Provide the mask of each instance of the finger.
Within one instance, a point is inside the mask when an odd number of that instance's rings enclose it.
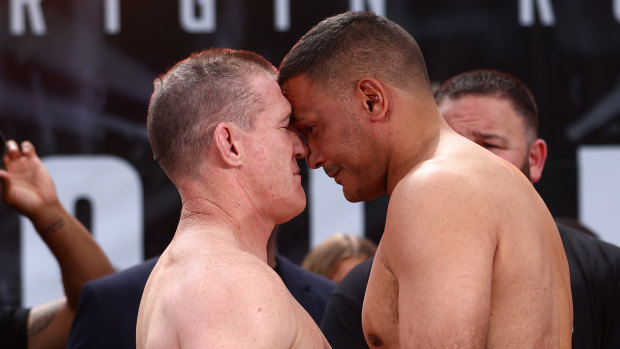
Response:
[[[23,141],[21,144],[21,149],[24,156],[29,157],[36,154],[36,152],[33,144],[29,141]]]
[[[14,140],[10,139],[12,140],[7,141],[7,155],[11,161],[19,158],[21,155],[19,148],[17,144]]]

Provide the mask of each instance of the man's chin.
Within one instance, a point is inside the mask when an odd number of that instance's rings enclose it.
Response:
[[[357,192],[355,192],[347,190],[343,187],[343,193],[344,195],[346,200],[350,202],[356,202],[367,201],[364,197],[364,196]]]
[[[286,215],[282,218],[280,222],[277,222],[277,224],[282,224],[287,222],[298,216],[304,211],[306,207],[306,203],[305,196],[304,197],[303,204],[302,202],[298,203],[292,203],[286,206]]]
[[[372,193],[368,191],[358,190],[354,190],[350,188],[343,186],[343,193],[346,200],[353,203],[357,202],[366,201],[371,201],[379,197],[382,194],[376,193]]]

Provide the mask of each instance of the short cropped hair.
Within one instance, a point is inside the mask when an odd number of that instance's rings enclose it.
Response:
[[[177,171],[192,172],[192,163],[183,159],[190,159],[199,152],[209,147],[212,141],[214,129],[220,122],[230,122],[245,130],[252,129],[252,116],[266,108],[259,98],[251,83],[252,79],[259,74],[265,74],[276,80],[276,68],[260,55],[248,51],[216,48],[212,48],[194,54],[176,64],[163,75],[155,79],[153,92],[148,109],[147,126],[148,134],[154,157],[170,178]]]
[[[303,73],[314,83],[318,83],[328,88],[345,89],[352,89],[360,78],[367,76],[380,79],[392,85],[409,92],[422,88],[431,94],[430,83],[422,54],[414,38],[404,29],[395,23],[371,12],[348,12],[322,20],[299,40],[283,60],[279,68],[278,80],[281,85],[289,79]]]
[[[329,279],[334,275],[338,267],[343,260],[350,258],[358,258],[367,259],[375,255],[377,247],[375,243],[368,239],[363,237],[341,233],[336,233],[323,241],[307,254],[301,264],[302,268],[313,272],[323,276]]]
[[[538,137],[539,129],[539,121],[538,112],[535,100],[530,89],[517,78],[509,74],[494,70],[478,69],[459,74],[449,79],[443,83],[435,93],[436,104],[440,104],[445,98],[456,99],[465,95],[477,95],[488,96],[507,99],[512,105],[514,109],[523,119],[530,138],[529,141],[532,142]]]

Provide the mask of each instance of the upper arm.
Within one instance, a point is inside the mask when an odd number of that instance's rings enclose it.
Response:
[[[453,179],[436,176],[431,180],[406,182],[394,192],[389,205],[385,231],[382,241],[382,256],[387,266],[393,273],[398,285],[399,339],[403,347],[453,347],[465,347],[469,344],[485,344],[490,307],[493,259],[496,245],[496,228],[490,216],[485,197],[474,188],[466,184],[455,187]]]
[[[40,305],[33,307],[28,318],[28,348],[65,348],[66,346],[70,329],[74,316],[74,311],[69,307],[65,297]]]

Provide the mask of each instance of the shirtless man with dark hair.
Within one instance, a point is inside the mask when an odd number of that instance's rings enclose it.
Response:
[[[321,168],[341,186],[349,201],[371,200],[382,194],[390,195],[385,229],[374,260],[364,302],[362,320],[365,337],[371,348],[571,348],[572,306],[568,264],[555,223],[545,204],[527,178],[514,166],[459,135],[446,124],[436,105],[419,48],[412,37],[394,22],[367,12],[351,12],[329,18],[315,26],[293,47],[280,66],[280,86],[292,105],[295,127],[304,134],[309,150],[307,161],[310,168]]]

